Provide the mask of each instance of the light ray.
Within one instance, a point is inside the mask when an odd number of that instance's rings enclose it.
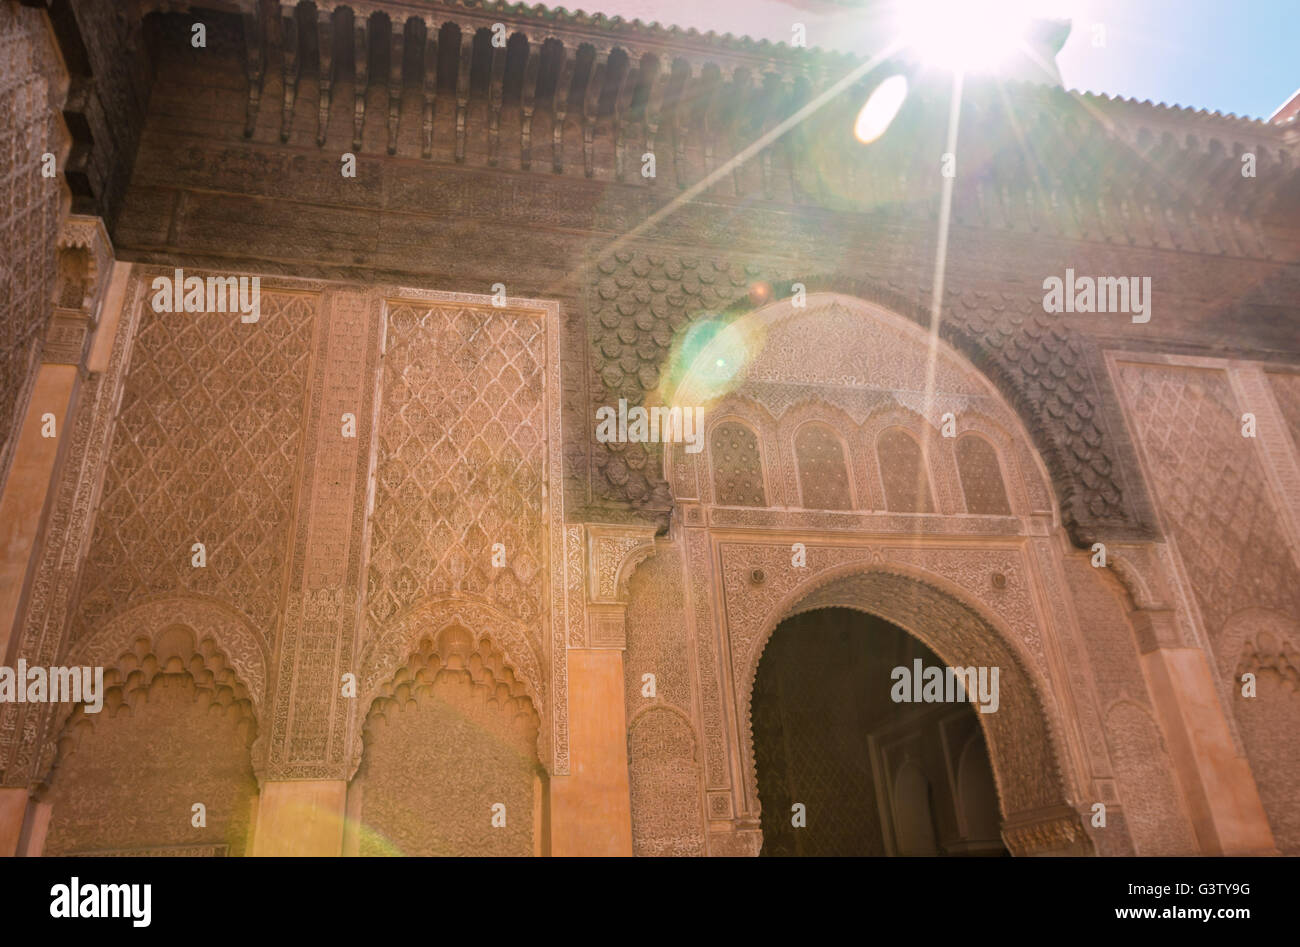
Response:
[[[952,196],[956,173],[943,179],[930,310],[928,350],[923,414],[927,423],[933,418],[934,394],[939,335],[946,267],[947,248],[951,216]],[[946,153],[956,158],[964,73],[954,72],[947,134]],[[929,431],[922,439],[923,463],[917,476],[924,478],[929,467]]]

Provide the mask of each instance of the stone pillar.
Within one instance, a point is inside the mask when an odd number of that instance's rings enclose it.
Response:
[[[628,767],[623,658],[626,643],[625,616],[628,599],[628,579],[638,563],[654,552],[654,526],[586,525],[586,612],[585,641],[569,644],[568,667],[570,773],[552,780],[552,853],[559,856],[632,855],[631,809]]]
[[[65,220],[56,245],[57,276],[52,312],[47,325],[33,387],[21,424],[12,464],[0,498],[0,663],[9,661],[11,640],[30,564],[35,555],[39,529],[44,516],[56,466],[70,421],[74,397],[89,354],[112,264],[111,242],[100,218],[74,215]]]
[[[38,802],[30,798],[28,790],[20,787],[0,787],[0,857],[36,857],[42,854],[52,809],[49,803]]]
[[[1132,615],[1147,684],[1169,746],[1170,755],[1202,852],[1209,855],[1245,855],[1278,854],[1248,761],[1237,753],[1206,654],[1201,648],[1184,646],[1173,609],[1144,608]]]
[[[78,374],[77,365],[43,362],[39,366],[20,431],[12,466],[0,500],[0,657],[11,666],[9,646],[30,562],[34,557],[38,532],[51,486],[62,437],[69,427],[70,411]]]
[[[31,566],[38,556],[42,525],[47,516],[59,465],[65,455],[77,391],[86,372],[102,370],[98,353],[111,343],[118,319],[97,331],[103,304],[113,267],[112,247],[101,219],[73,214],[64,220],[56,246],[57,275],[50,314],[31,392],[21,423],[12,463],[0,497],[0,663],[12,667],[19,656],[16,630]],[[40,854],[51,808],[30,802],[27,789],[13,786],[0,789],[0,856]]]
[[[347,791],[347,782],[343,779],[319,780],[268,780],[263,781],[258,799],[252,851],[253,856],[321,857],[341,856],[343,852]]]
[[[310,384],[315,393],[305,436],[309,459],[299,490],[297,517],[303,524],[294,540],[287,598],[282,615],[272,710],[268,711],[265,736],[259,734],[254,763],[260,785],[252,851],[255,856],[343,856],[349,780],[360,760],[356,700],[343,692],[343,674],[355,673],[362,603],[366,469],[374,470],[373,430],[383,306],[352,288],[330,288],[321,297],[317,363]],[[355,416],[356,435],[345,434],[341,423],[345,414]]]
[[[19,845],[28,802],[28,791],[20,787],[0,787],[0,857],[12,857],[19,854]]]

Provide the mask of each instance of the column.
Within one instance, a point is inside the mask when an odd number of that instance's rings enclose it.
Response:
[[[1174,609],[1143,608],[1131,615],[1137,637],[1144,675],[1173,759],[1176,773],[1202,852],[1209,855],[1245,855],[1278,854],[1248,761],[1236,753],[1232,737],[1207,656],[1201,648],[1184,646]]]
[[[589,524],[585,526],[586,554],[586,639],[568,648],[568,670],[570,773],[552,780],[552,853],[558,856],[632,856],[631,809],[628,767],[623,658],[626,642],[625,618],[628,599],[628,580],[637,565],[654,552],[654,527]]]
[[[65,219],[56,244],[57,274],[54,302],[44,338],[29,399],[22,417],[12,463],[0,497],[0,663],[11,667],[18,660],[16,628],[31,567],[39,553],[41,530],[67,442],[80,383],[86,373],[104,370],[118,320],[116,312],[129,266],[114,267],[111,244],[101,218],[73,214]],[[31,803],[26,786],[0,787],[0,856],[40,855],[50,815],[50,805]],[[101,309],[110,315],[99,330]],[[116,295],[114,302],[104,306],[106,295]],[[111,281],[115,293],[107,293]]]

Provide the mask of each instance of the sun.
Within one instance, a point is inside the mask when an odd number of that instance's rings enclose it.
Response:
[[[924,64],[967,73],[994,72],[1022,46],[1034,14],[1032,0],[896,0],[898,34],[903,45]]]

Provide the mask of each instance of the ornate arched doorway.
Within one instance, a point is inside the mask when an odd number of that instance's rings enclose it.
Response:
[[[1089,782],[1112,768],[1101,739],[1085,740],[1101,717],[1088,676],[1081,633],[1062,578],[1070,548],[1047,471],[1014,407],[967,358],[908,319],[860,299],[815,293],[801,306],[786,300],[717,324],[705,338],[686,338],[664,394],[667,405],[703,408],[703,441],[694,452],[673,444],[665,451],[664,472],[676,501],[674,542],[681,542],[697,673],[710,852],[757,854],[771,817],[760,789],[755,757],[754,685],[761,657],[781,622],[817,608],[844,608],[894,624],[948,667],[999,668],[1002,695],[998,711],[977,715],[975,728],[952,740],[946,792],[972,812],[968,832],[938,816],[940,780],[917,761],[900,760],[883,786],[901,797],[925,796],[926,807],[894,806],[887,815],[894,850],[1036,853],[1091,853],[1095,845],[1080,815],[1111,786]]]
[[[742,719],[749,738],[741,747],[748,772],[748,797],[762,827],[770,822],[759,784],[757,745],[761,726],[755,727],[754,713],[763,696],[757,685],[760,667],[776,635],[787,622],[828,611],[851,612],[858,620],[883,622],[905,633],[899,641],[921,649],[911,660],[921,659],[922,668],[986,669],[989,682],[996,667],[997,691],[980,702],[988,711],[976,715],[993,774],[999,806],[1001,839],[1013,853],[1048,851],[1088,854],[1093,848],[1068,790],[1070,781],[1057,735],[1063,728],[1057,702],[1045,693],[1040,677],[1023,658],[1023,648],[945,579],[894,563],[872,562],[821,569],[771,606],[765,619],[749,630],[738,623],[730,629],[733,642],[746,642],[744,658],[738,657]],[[914,793],[905,793],[902,822],[915,828]],[[974,772],[967,772],[967,793],[978,795]],[[954,851],[973,839],[949,835]],[[939,823],[932,821],[936,849],[942,837]],[[905,777],[904,787],[922,785],[913,774]],[[807,644],[798,634],[792,647],[801,651]],[[987,825],[988,813],[980,810],[974,816]],[[948,696],[954,692],[950,685],[940,685]],[[893,799],[892,791],[878,794]]]
[[[1005,855],[996,790],[976,707],[970,702],[925,702],[909,688],[915,661],[927,668],[944,666],[935,654],[896,625],[872,615],[838,607],[797,614],[779,624],[760,661],[754,684],[752,717],[755,765],[762,808],[763,855]]]

